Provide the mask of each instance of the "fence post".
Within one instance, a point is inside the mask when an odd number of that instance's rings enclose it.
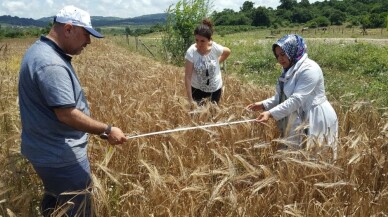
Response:
[[[126,35],[127,45],[129,45],[129,34],[127,32]]]
[[[136,50],[137,52],[138,50],[138,36],[135,36]]]
[[[149,48],[139,39],[140,43],[144,46],[149,53],[155,58],[154,54],[153,54]]]

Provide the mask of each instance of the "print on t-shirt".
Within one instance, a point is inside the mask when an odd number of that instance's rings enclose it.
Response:
[[[216,66],[217,62],[215,60],[211,60],[208,56],[202,56],[199,61],[194,64],[194,69],[197,73],[201,91],[202,90],[213,89],[212,87],[216,86],[215,80],[215,76]]]

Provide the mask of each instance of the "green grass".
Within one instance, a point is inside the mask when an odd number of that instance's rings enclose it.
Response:
[[[354,103],[354,101],[369,101],[379,108],[384,108],[388,106],[388,41],[380,43],[375,41],[369,42],[366,38],[354,39],[342,39],[326,38],[316,39],[306,37],[309,57],[317,62],[321,67],[324,73],[326,90],[330,99],[340,100],[344,105]],[[266,38],[268,32],[262,31],[254,31],[256,32],[243,33],[228,35],[221,37],[216,36],[214,40],[228,47],[232,50],[232,54],[228,60],[228,72],[237,74],[242,79],[261,86],[268,85],[274,86],[281,70],[274,57],[271,49],[272,45],[280,36],[273,38]]]
[[[388,105],[388,31],[379,29],[368,30],[369,35],[361,35],[356,28],[348,28],[334,27],[325,32],[314,30],[301,34],[306,39],[309,57],[317,62],[321,67],[324,73],[326,90],[328,96],[330,100],[339,100],[344,105],[350,105],[357,101],[367,101],[384,110]],[[281,70],[275,59],[271,50],[272,44],[285,33],[293,33],[288,29],[283,29],[275,35],[271,35],[271,30],[257,30],[231,34],[219,35],[214,35],[214,40],[218,43],[228,47],[232,50],[232,54],[227,61],[226,73],[231,73],[236,75],[241,79],[245,81],[256,85],[274,87]],[[140,38],[150,49],[157,59],[164,61],[165,56],[159,35],[154,34],[149,36]],[[124,43],[125,37],[116,37],[115,40],[120,44],[127,47],[132,50],[136,50],[135,46],[135,40],[131,37],[129,44]],[[137,51],[146,56],[152,56],[142,45],[138,45]],[[378,39],[386,39],[382,42],[369,40],[369,38]],[[295,27],[294,32],[299,31]]]

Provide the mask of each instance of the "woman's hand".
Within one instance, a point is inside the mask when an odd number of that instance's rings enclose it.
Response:
[[[269,111],[265,111],[261,113],[256,119],[257,122],[264,122],[268,121],[271,116],[271,113]]]
[[[246,110],[253,111],[264,110],[264,106],[263,106],[262,102],[257,102],[252,104],[251,104],[246,107]]]

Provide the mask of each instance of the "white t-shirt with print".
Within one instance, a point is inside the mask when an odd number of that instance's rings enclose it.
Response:
[[[210,51],[207,55],[202,55],[197,51],[196,44],[191,45],[187,52],[186,51],[185,59],[193,63],[194,67],[191,84],[194,88],[202,90],[202,91],[211,93],[216,91],[222,87],[222,80],[220,66],[218,59],[221,55],[223,53],[224,47],[212,41],[212,46]]]

